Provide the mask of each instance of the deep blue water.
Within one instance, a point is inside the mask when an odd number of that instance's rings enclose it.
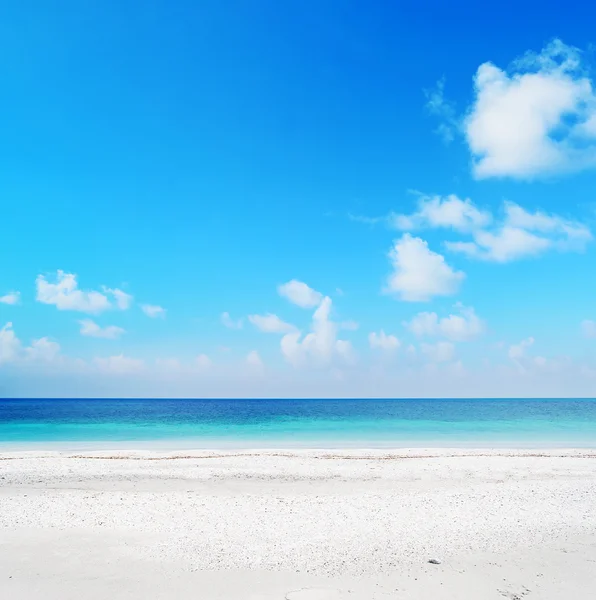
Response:
[[[547,445],[578,447],[596,447],[596,400],[581,399],[541,400],[492,399],[456,400],[269,400],[101,399],[0,399],[0,445],[41,446],[57,443],[94,445],[120,442],[145,444],[155,442],[196,447],[290,447],[336,447],[349,446],[370,447],[492,445],[531,446]]]

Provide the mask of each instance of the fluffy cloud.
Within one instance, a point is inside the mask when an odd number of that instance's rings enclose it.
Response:
[[[54,362],[61,358],[60,353],[60,345],[46,337],[31,341],[31,346],[27,347],[23,347],[22,343],[17,337],[12,327],[12,323],[8,322],[0,331],[0,364],[5,363],[49,363]]]
[[[562,252],[571,251],[583,251],[593,237],[589,228],[580,222],[540,211],[529,211],[515,203],[507,201],[503,203],[502,215],[497,218],[488,211],[479,209],[470,199],[461,200],[457,196],[451,195],[446,197],[434,196],[420,196],[418,210],[410,215],[394,215],[391,219],[392,225],[398,229],[411,230],[422,228],[448,228],[463,234],[469,235],[471,239],[460,241],[448,241],[444,244],[448,250],[464,254],[477,259],[498,262],[506,262],[540,255],[549,250]]]
[[[471,257],[498,262],[505,262],[539,255],[549,250],[563,251],[582,251],[592,239],[591,231],[583,224],[559,216],[538,211],[530,212],[512,202],[504,202],[504,218],[497,228],[490,230],[478,230],[473,232],[473,242],[447,242],[446,245],[449,250],[466,254]]]
[[[278,292],[281,296],[286,298],[291,302],[303,308],[313,308],[319,305],[323,298],[321,293],[311,288],[305,283],[296,280],[292,280],[278,287]]]
[[[85,319],[78,322],[81,326],[80,331],[81,335],[85,336],[108,339],[116,339],[126,332],[125,330],[119,327],[113,325],[104,327],[103,328],[90,319]]]
[[[288,333],[296,330],[296,327],[284,321],[274,314],[267,314],[265,315],[250,315],[248,319],[252,324],[260,330],[267,333]]]
[[[75,274],[69,274],[59,269],[56,273],[56,283],[50,283],[45,276],[39,275],[36,280],[37,293],[36,297],[37,301],[46,304],[55,305],[58,310],[69,310],[97,314],[107,310],[113,307],[107,295],[114,296],[117,307],[123,310],[129,307],[132,301],[132,297],[117,289],[104,288],[104,294],[97,291],[84,291],[79,289]]]
[[[369,343],[371,349],[380,349],[388,352],[393,351],[398,349],[400,345],[398,338],[393,335],[387,335],[382,329],[378,334],[375,332],[371,332],[368,337]]]
[[[221,323],[227,328],[232,329],[241,329],[243,326],[243,320],[239,319],[235,321],[233,320],[228,312],[223,312],[220,318]]]
[[[114,297],[117,307],[121,310],[125,310],[129,309],[132,304],[133,300],[133,296],[126,293],[119,289],[115,288],[107,288],[103,287],[104,292]]]
[[[11,305],[15,305],[19,304],[20,300],[20,292],[13,292],[6,293],[6,295],[0,296],[0,303]]]
[[[164,318],[167,310],[160,306],[156,305],[142,304],[141,309],[144,313],[146,315],[151,318]]]
[[[535,341],[533,337],[528,337],[517,344],[511,345],[508,350],[508,356],[513,360],[524,358],[526,355],[526,350],[532,346]]]
[[[455,355],[455,346],[449,342],[442,342],[442,341],[435,344],[426,344],[424,343],[420,345],[420,349],[423,355],[424,355],[432,362],[438,363],[451,361]]]
[[[596,167],[596,97],[591,80],[582,64],[580,52],[556,39],[537,54],[530,53],[515,62],[508,72],[489,62],[480,65],[475,76],[475,99],[464,122],[465,136],[474,159],[473,170],[477,178],[504,176],[524,178],[567,171]]]
[[[404,234],[400,239],[395,241],[394,245],[390,252],[389,257],[393,267],[393,272],[388,279],[386,291],[398,295],[403,301],[427,301],[436,296],[448,296],[456,293],[465,276],[463,272],[453,270],[446,262],[443,256],[432,251],[428,247],[428,243],[417,237],[413,237],[409,234]]]
[[[417,192],[419,196],[417,210],[410,214],[391,214],[373,221],[383,221],[388,227],[404,231],[414,231],[422,229],[443,229],[470,236],[466,239],[445,241],[445,247],[450,251],[460,253],[476,259],[503,263],[525,258],[535,257],[548,251],[569,252],[582,252],[593,238],[590,228],[578,221],[538,210],[530,211],[513,202],[504,201],[501,214],[493,215],[490,211],[477,207],[470,198],[462,199],[455,195],[441,196],[429,196]],[[365,216],[360,218],[352,220],[366,220]]]
[[[281,339],[281,350],[286,360],[295,367],[299,367],[311,364],[315,366],[328,366],[337,357],[348,363],[354,361],[354,353],[351,344],[347,341],[337,339],[338,325],[330,320],[332,302],[329,297],[325,297],[313,315],[311,327],[312,331],[302,338],[301,332],[288,333]]]
[[[128,357],[127,357],[122,354],[105,358],[95,358],[94,363],[99,371],[107,374],[124,375],[138,373],[145,369],[145,364],[142,360]]]
[[[8,321],[0,330],[0,364],[13,361],[18,355],[21,349],[21,345],[20,341],[16,336],[12,327],[12,323]]]
[[[411,230],[423,228],[448,228],[463,232],[468,232],[488,225],[492,221],[492,216],[489,212],[478,209],[470,199],[460,199],[457,195],[452,194],[445,197],[420,195],[418,202],[418,210],[410,215],[393,215],[391,222],[394,227],[403,230]]]
[[[57,343],[50,340],[46,337],[39,339],[32,342],[31,346],[25,349],[26,357],[30,360],[35,361],[50,362],[58,358],[60,351],[60,345]]]
[[[591,320],[584,320],[581,324],[581,330],[584,337],[589,338],[596,338],[596,322]]]
[[[476,337],[484,332],[485,328],[484,322],[476,315],[474,309],[458,304],[456,306],[459,310],[459,314],[452,314],[443,318],[439,318],[437,314],[433,312],[422,312],[418,314],[409,322],[403,324],[413,333],[418,336],[440,336],[445,337],[453,341],[468,341]]]

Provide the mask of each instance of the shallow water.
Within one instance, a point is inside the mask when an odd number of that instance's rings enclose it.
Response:
[[[479,399],[321,400],[315,399],[297,400],[79,399],[0,399],[0,442],[1,446],[38,447],[60,443],[93,444],[158,442],[162,445],[202,448],[223,447],[319,447],[492,446],[543,446],[596,447],[596,399]]]

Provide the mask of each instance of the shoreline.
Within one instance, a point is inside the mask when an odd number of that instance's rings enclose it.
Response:
[[[367,451],[404,452],[415,449],[420,450],[435,449],[439,451],[448,450],[474,451],[509,450],[527,451],[532,450],[547,450],[596,451],[596,440],[571,441],[535,440],[530,441],[510,440],[496,440],[484,442],[463,440],[459,441],[447,440],[443,443],[439,440],[405,440],[401,443],[395,441],[387,442],[373,442],[366,440],[327,442],[292,442],[288,440],[271,440],[270,442],[252,439],[227,441],[218,440],[176,439],[169,440],[158,439],[154,440],[136,440],[112,441],[108,440],[70,441],[0,441],[0,454],[26,451],[49,452],[141,451],[154,452],[214,452],[247,451],[269,452],[282,451],[343,451],[350,452]]]
[[[485,447],[433,446],[418,447],[414,446],[402,447],[360,447],[352,448],[318,447],[314,448],[304,447],[237,447],[208,448],[184,447],[145,448],[134,446],[119,446],[80,448],[68,446],[54,449],[37,449],[29,448],[8,449],[0,446],[0,460],[41,458],[45,459],[60,458],[142,460],[182,460],[247,457],[315,458],[366,460],[454,458],[476,457],[531,458],[596,458],[596,448],[568,447],[556,447],[552,446],[529,447],[489,446]]]

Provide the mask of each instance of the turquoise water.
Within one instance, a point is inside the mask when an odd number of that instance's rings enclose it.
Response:
[[[7,447],[52,447],[57,444],[87,447],[117,445],[160,446],[205,448],[222,447],[343,447],[469,446],[511,446],[522,447],[543,446],[596,447],[596,400],[583,399],[539,400],[496,399],[410,400],[264,400],[98,399],[0,399],[0,445]]]

